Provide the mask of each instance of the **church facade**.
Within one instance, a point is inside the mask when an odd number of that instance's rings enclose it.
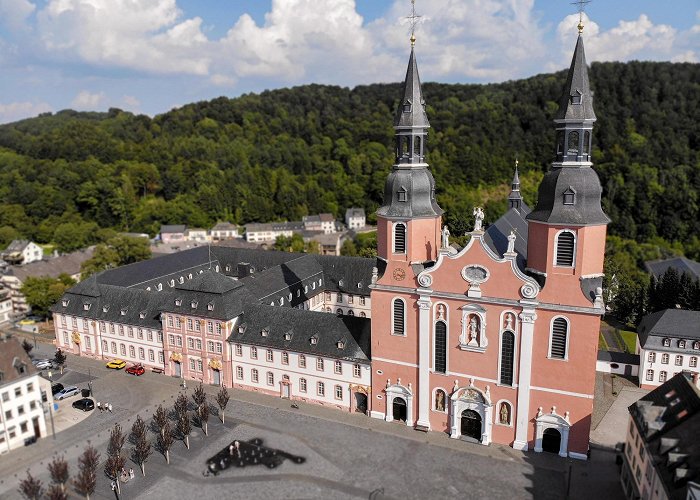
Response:
[[[474,208],[475,225],[467,245],[459,251],[449,245],[449,229],[441,227],[442,212],[435,198],[435,182],[423,155],[429,126],[415,56],[412,48],[402,99],[395,115],[396,161],[386,183],[384,204],[378,211],[378,253],[384,272],[372,287],[372,416],[485,444],[497,442],[522,450],[553,451],[563,456],[586,458],[594,394],[596,358],[600,319],[604,311],[601,287],[607,218],[601,209],[601,185],[591,163],[591,140],[594,115],[584,52],[583,39],[579,36],[555,123],[557,142],[556,159],[540,185],[537,206],[531,211],[520,198],[517,170],[513,181],[509,212],[486,231],[482,226],[483,210]]]

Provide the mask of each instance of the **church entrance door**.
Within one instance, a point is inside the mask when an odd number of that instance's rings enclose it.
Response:
[[[463,410],[461,417],[461,436],[475,439],[476,441],[481,442],[482,434],[482,420],[480,415],[476,412],[472,410]]]
[[[560,432],[556,429],[552,428],[544,429],[542,440],[542,447],[543,451],[553,453],[559,453],[561,446],[561,436]]]
[[[367,395],[363,393],[359,392],[355,392],[355,412],[366,413],[367,409]]]
[[[180,377],[182,376],[181,363],[177,362],[174,363],[175,373],[175,377],[181,378]]]
[[[405,423],[407,419],[407,404],[404,399],[399,397],[395,397],[393,401],[393,421],[401,421]]]

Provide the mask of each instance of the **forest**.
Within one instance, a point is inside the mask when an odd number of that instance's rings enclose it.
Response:
[[[363,207],[371,220],[382,199],[385,178],[393,162],[393,115],[400,93],[400,83],[359,86],[353,89],[330,86],[309,85],[190,104],[152,118],[115,109],[103,113],[66,110],[0,126],[0,249],[14,238],[24,237],[68,251],[109,239],[115,230],[155,234],[161,224],[179,223],[206,228],[221,220],[239,223],[300,219],[302,215],[329,212],[339,217],[351,206]],[[682,254],[700,260],[700,200],[700,64],[680,63],[630,62],[626,63],[593,63],[589,74],[595,94],[594,163],[602,184],[604,209],[610,217],[607,266],[617,281],[609,285],[635,293],[648,289],[648,279],[641,267],[644,260]],[[437,197],[454,236],[470,228],[472,206],[484,206],[487,224],[504,213],[515,159],[519,159],[523,196],[533,207],[538,184],[553,159],[554,129],[552,120],[565,78],[565,71],[489,85],[425,83],[423,87],[431,127],[427,144],[427,157],[437,182]]]

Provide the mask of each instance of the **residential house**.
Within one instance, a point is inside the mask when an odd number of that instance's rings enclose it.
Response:
[[[256,223],[245,225],[245,233],[246,241],[254,243],[265,242],[274,242],[278,236],[290,237],[296,232],[300,232],[304,229],[302,222],[295,222]]]
[[[237,238],[240,238],[237,225],[227,222],[219,222],[210,230],[210,234],[212,241],[218,241]]]
[[[363,208],[350,208],[346,210],[345,217],[345,223],[348,229],[352,230],[361,229],[366,225],[366,219],[365,212]]]
[[[11,290],[5,288],[0,286],[0,326],[4,323],[10,322],[13,318],[12,314],[13,312]]]
[[[33,242],[26,240],[13,240],[7,248],[0,254],[0,258],[9,264],[14,265],[22,265],[41,260],[43,257],[43,249]]]
[[[185,241],[186,225],[162,225],[160,231],[161,240],[163,244],[179,243]]]
[[[336,232],[336,224],[334,216],[329,213],[324,213],[317,215],[311,215],[302,217],[303,229],[307,231],[318,231],[326,234],[330,234]]]
[[[188,241],[192,241],[201,243],[205,243],[211,240],[207,230],[200,228],[187,228],[185,232],[185,239]]]

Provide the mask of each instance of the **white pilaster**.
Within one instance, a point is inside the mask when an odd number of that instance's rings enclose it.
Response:
[[[521,321],[520,346],[520,359],[518,373],[518,391],[516,411],[516,433],[513,448],[521,450],[528,450],[529,411],[533,347],[534,335],[534,325],[537,317],[533,308],[524,308],[520,316]]]
[[[418,389],[418,413],[417,426],[430,431],[430,424],[429,417],[431,398],[429,381],[430,359],[430,329],[431,331],[430,311],[431,303],[430,298],[422,295],[418,301],[419,311],[419,366]]]

